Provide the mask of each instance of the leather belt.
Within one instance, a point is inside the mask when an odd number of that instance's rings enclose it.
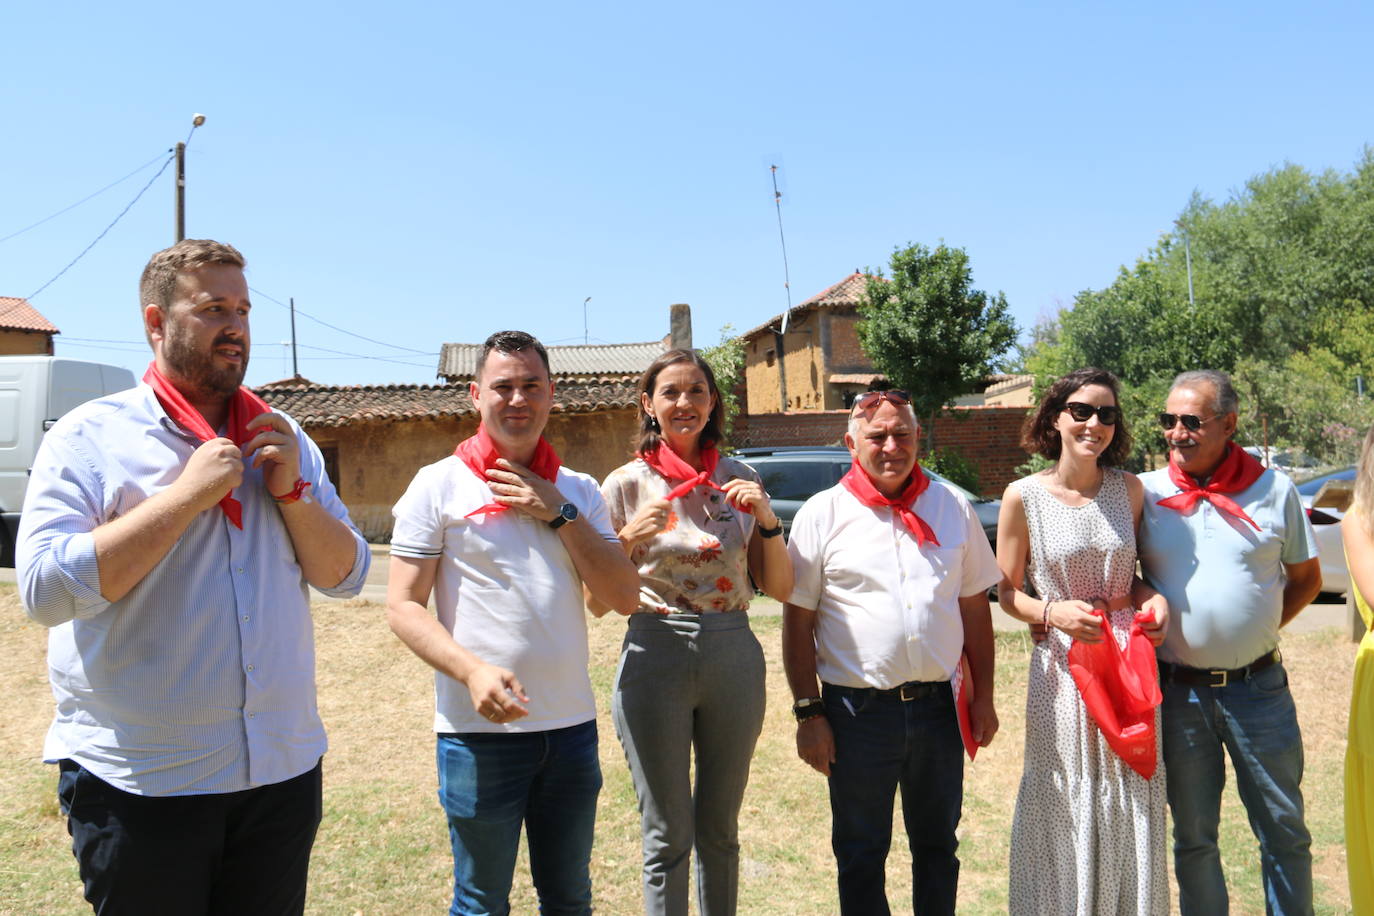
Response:
[[[919,682],[911,681],[892,688],[883,689],[870,687],[866,688],[857,688],[831,684],[824,685],[827,690],[853,695],[871,694],[875,696],[909,702],[937,696],[941,690],[949,690],[950,681]]]
[[[1244,666],[1233,669],[1201,669],[1160,661],[1159,668],[1162,680],[1195,686],[1224,687],[1233,681],[1243,681],[1281,661],[1281,653],[1277,647]]]

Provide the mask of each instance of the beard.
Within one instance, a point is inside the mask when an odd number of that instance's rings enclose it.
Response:
[[[225,368],[216,368],[213,362],[213,348],[225,343],[238,342],[225,335],[218,336],[208,350],[199,350],[190,335],[178,324],[174,322],[169,328],[163,347],[163,357],[182,383],[205,395],[229,397],[236,393],[245,375],[249,357],[247,342],[243,340],[243,358],[239,365]]]

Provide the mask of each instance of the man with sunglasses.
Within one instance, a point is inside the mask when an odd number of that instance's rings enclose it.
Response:
[[[1310,835],[1304,823],[1302,792],[1303,749],[1295,709],[1278,649],[1279,630],[1315,597],[1321,584],[1315,541],[1298,493],[1287,476],[1262,466],[1231,441],[1237,425],[1238,397],[1227,375],[1207,370],[1182,373],[1175,379],[1160,420],[1169,453],[1170,467],[1140,475],[1146,491],[1138,554],[1145,579],[1167,598],[1173,621],[1158,654],[1163,695],[1162,714],[1168,797],[1173,816],[1175,869],[1183,915],[1227,913],[1228,897],[1216,841],[1225,775],[1223,751],[1232,759],[1239,791],[1260,846],[1267,910],[1277,914],[1312,913]]]
[[[895,792],[901,786],[904,817],[912,859],[914,912],[954,913],[959,866],[955,831],[962,808],[963,748],[954,700],[962,653],[968,656],[973,699],[969,713],[970,741],[986,747],[999,724],[992,704],[993,642],[987,591],[1001,579],[993,554],[972,507],[951,489],[928,480],[916,460],[919,427],[905,392],[870,392],[855,402],[845,440],[854,460],[842,483],[807,500],[794,519],[789,547],[796,577],[792,595],[784,611],[784,665],[793,694],[799,756],[828,778],[832,813],[832,845],[837,861],[841,914],[889,913],[884,884]]]

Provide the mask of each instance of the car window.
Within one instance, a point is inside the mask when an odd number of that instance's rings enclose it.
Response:
[[[836,462],[811,460],[807,461],[780,461],[758,462],[755,466],[762,478],[764,487],[771,499],[805,500],[817,493],[834,486],[842,475],[844,467]]]
[[[1353,480],[1355,477],[1356,467],[1351,467],[1311,479],[1301,484],[1297,485],[1297,489],[1300,494],[1306,496],[1314,496],[1326,482],[1333,480]]]

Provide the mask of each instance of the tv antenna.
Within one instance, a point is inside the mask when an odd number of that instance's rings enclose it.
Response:
[[[787,308],[782,317],[779,333],[785,334],[788,326],[792,304],[790,289],[790,277],[781,210],[781,202],[782,194],[778,188],[776,176],[778,169],[777,165],[770,165],[770,171],[772,180],[775,206],[777,214],[780,241],[784,271],[784,287],[786,295]]]

